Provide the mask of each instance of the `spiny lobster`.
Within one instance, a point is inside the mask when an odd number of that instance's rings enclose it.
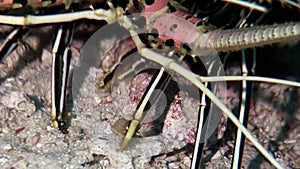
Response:
[[[203,39],[196,39],[192,36],[197,32],[187,32],[185,26],[181,20],[171,19],[166,22],[164,17],[158,17],[165,12],[171,12],[171,15],[181,18],[203,29],[202,25],[203,21],[195,17],[180,10],[186,9],[172,0],[168,5],[168,1],[154,1],[152,5],[147,5],[146,3],[138,2],[143,5],[142,15],[148,12],[154,12],[159,16],[152,18],[150,16],[144,15],[148,22],[154,22],[153,28],[157,29],[159,37],[162,41],[166,41],[171,38],[175,39],[174,42],[176,48],[180,48],[183,42],[196,45],[199,48],[207,48],[212,47],[219,51],[231,51],[240,50],[245,48],[256,47],[288,40],[298,40],[300,36],[300,23],[291,23],[240,29],[230,30],[208,30],[204,27],[206,37],[209,41],[203,41]],[[64,124],[64,120],[62,116],[64,110],[65,92],[67,83],[68,67],[71,54],[69,49],[72,38],[73,26],[68,24],[62,24],[58,29],[57,33],[58,35],[53,45],[53,55],[52,98],[52,116],[54,126],[62,128]],[[117,18],[121,18],[125,11],[136,11],[140,7],[135,7],[132,1],[129,6],[118,7],[116,2],[110,4],[108,10],[100,9],[85,11],[80,11],[76,14],[68,13],[64,13],[54,16],[37,16],[33,15],[19,16],[7,16],[9,15],[0,16],[0,22],[4,24],[17,25],[24,27],[28,27],[32,25],[56,23],[67,22],[71,22],[75,20],[87,18],[87,19],[104,20],[110,23]],[[71,9],[72,2],[55,1],[52,5],[50,1],[32,1],[24,3],[12,3],[7,1],[3,1],[0,6],[4,8],[22,9],[28,5],[34,8],[39,7],[65,5],[67,10]],[[4,51],[16,36],[23,28],[17,28],[11,35],[8,39],[1,47],[1,61],[9,51]],[[117,58],[107,67],[112,67],[120,62],[121,58]],[[99,3],[96,1],[88,2],[88,4],[94,4]],[[114,68],[110,68],[106,73],[110,73]],[[99,4],[103,5],[105,3],[100,0]],[[168,31],[168,36],[162,35]],[[177,41],[178,38],[183,41]],[[126,145],[121,148],[124,149]],[[130,128],[129,130],[134,130]]]

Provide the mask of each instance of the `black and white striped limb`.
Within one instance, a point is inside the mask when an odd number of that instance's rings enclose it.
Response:
[[[27,32],[27,29],[24,29],[20,27],[17,27],[13,29],[6,38],[0,47],[0,62],[6,58],[17,46],[17,41],[20,37],[22,35]]]
[[[71,58],[71,51],[70,46],[72,39],[74,28],[74,24],[65,24],[59,25],[56,35],[52,50],[53,63],[52,64],[52,86],[51,90],[52,98],[52,111],[51,115],[53,122],[53,126],[62,129],[65,124],[63,117],[65,107],[66,93],[68,78],[70,62]]]
[[[250,106],[252,90],[252,82],[250,81],[243,80],[242,82],[242,86],[241,101],[239,115],[239,121],[247,128],[247,124]],[[245,136],[242,133],[240,129],[237,129],[234,152],[233,160],[231,168],[236,169],[241,168],[242,159],[245,140]],[[250,76],[254,74],[255,66],[256,49],[254,47],[253,52],[253,57],[246,60],[245,51],[246,50],[242,50],[242,76]],[[252,59],[252,61],[249,60]]]

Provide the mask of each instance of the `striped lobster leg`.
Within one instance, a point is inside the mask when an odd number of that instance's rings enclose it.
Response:
[[[72,40],[74,29],[74,23],[67,23],[60,25],[56,33],[56,37],[53,45],[52,52],[53,61],[52,64],[52,111],[51,115],[53,122],[53,127],[58,127],[61,131],[66,132],[66,124],[64,116],[66,116],[64,113],[65,107],[66,93],[70,63],[71,57],[71,51],[70,47]]]
[[[0,62],[5,59],[5,57],[11,53],[13,51],[17,44],[16,43],[16,42],[19,37],[20,36],[26,32],[27,32],[27,30],[20,27],[18,27],[14,29],[7,37],[3,43],[0,47]]]
[[[242,88],[241,96],[241,100],[239,116],[239,120],[243,125],[247,127],[249,111],[253,87],[253,82],[249,81],[242,81],[242,83],[241,90]],[[238,128],[236,135],[235,143],[234,154],[232,162],[232,168],[241,168],[242,159],[244,146],[245,142],[245,137],[239,129]],[[245,52],[246,51],[242,50],[242,76],[253,76],[254,74],[255,68],[255,64],[256,56],[255,49],[253,49],[253,56],[252,58],[250,57],[246,59]]]

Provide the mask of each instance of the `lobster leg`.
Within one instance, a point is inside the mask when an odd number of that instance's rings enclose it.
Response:
[[[248,116],[250,107],[250,103],[252,90],[252,82],[243,80],[242,83],[242,87],[241,102],[242,100],[240,107],[239,121],[245,126],[247,126]],[[231,168],[235,169],[236,168],[241,168],[242,157],[243,153],[243,149],[245,140],[245,136],[241,134],[243,133],[238,128],[236,136],[234,153],[233,160]],[[250,76],[254,74],[255,66],[255,47],[253,50],[253,56],[252,61],[249,60],[252,58],[250,58],[246,60],[245,51],[246,50],[242,50],[242,76]],[[252,62],[253,62],[252,67],[250,62]]]
[[[52,76],[52,112],[51,116],[53,121],[53,126],[58,128],[64,132],[65,127],[65,122],[63,116],[64,110],[65,108],[66,92],[68,77],[70,63],[71,55],[71,51],[70,47],[74,30],[74,26],[73,22],[68,24],[64,24],[60,25],[58,29],[56,34],[56,38],[53,45],[52,52],[53,59]]]
[[[16,42],[18,38],[22,35],[27,32],[27,29],[24,29],[20,27],[18,27],[14,29],[7,37],[3,43],[0,47],[0,62],[5,59],[5,57],[9,55],[16,47],[17,46]]]
[[[125,136],[122,143],[120,148],[119,151],[123,151],[125,149],[138,128],[138,127],[143,120],[144,120],[147,115],[151,105],[148,104],[149,100],[153,100],[154,102],[158,101],[161,96],[163,91],[165,90],[171,79],[171,75],[165,72],[165,68],[161,67],[159,71],[156,72],[150,83],[150,84],[145,92],[142,97],[136,109],[136,111],[133,117],[134,118],[130,124],[128,131]],[[153,93],[153,92],[156,88],[162,92],[156,93]],[[184,55],[182,55],[179,59],[180,62],[183,59]],[[173,52],[168,53],[172,55]]]
[[[207,102],[205,94],[202,94],[201,101],[200,113],[199,114],[197,128],[197,132],[196,136],[195,145],[193,151],[192,161],[191,164],[191,168],[200,168],[201,166],[202,157],[204,145],[204,143],[201,143],[200,139],[203,131],[202,132],[203,125],[204,127],[204,122],[207,118],[207,115],[205,115],[205,111],[204,113],[207,103],[205,102]],[[204,84],[206,88],[208,84],[207,82]]]
[[[200,108],[198,118],[197,130],[195,142],[195,146],[194,146],[192,159],[191,164],[191,168],[201,168],[202,163],[203,151],[204,145],[205,143],[201,141],[201,137],[202,137],[206,134],[206,130],[208,130],[204,128],[204,123],[211,117],[207,114],[207,110],[205,109],[209,108],[210,103],[209,100],[205,94],[202,94],[200,102],[201,107]],[[209,74],[209,73],[213,67],[216,63],[214,62],[213,61],[210,65],[210,66],[207,73]],[[204,85],[208,88],[209,83],[205,81]]]
[[[40,16],[32,15],[20,16],[16,16],[0,15],[0,23],[3,24],[11,25],[26,26],[39,25],[44,24],[57,23],[70,22],[82,19],[104,20],[108,22],[109,23],[120,17],[124,12],[122,8],[119,7],[113,10],[111,10],[97,9],[92,11],[90,10],[83,11],[77,12],[65,13],[53,15],[44,15]]]
[[[146,115],[147,111],[145,111],[145,109],[149,100],[152,95],[152,93],[158,85],[159,86],[165,86],[165,84],[159,84],[159,81],[160,83],[164,73],[164,68],[162,67],[158,73],[152,79],[150,83],[152,85],[149,85],[147,90],[143,95],[143,96],[136,109],[136,111],[133,117],[134,118],[130,124],[129,128],[127,132],[119,150],[119,151],[123,151],[127,146],[133,136],[136,132],[138,128],[138,127],[143,120]]]

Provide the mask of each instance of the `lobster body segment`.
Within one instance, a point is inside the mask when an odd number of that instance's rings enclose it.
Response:
[[[187,21],[177,17],[171,14],[169,14],[165,15],[159,16],[152,21],[150,21],[151,23],[150,22],[151,27],[157,29],[159,37],[161,40],[165,41],[169,39],[173,39],[175,43],[175,47],[180,48],[180,47],[182,43],[186,43],[190,44],[191,42],[195,41],[197,37],[194,36],[198,34],[198,31],[192,24]]]
[[[215,27],[205,27],[203,23],[204,19],[197,18],[190,14],[182,10],[184,8],[176,4],[172,1],[164,0],[161,1],[157,0],[150,5],[145,5],[141,15],[145,17],[147,21],[148,29],[153,33],[152,29],[155,29],[158,35],[158,38],[164,42],[171,38],[175,43],[176,48],[180,49],[184,43],[191,44],[196,41],[197,38],[203,39],[198,36],[194,35],[199,35],[199,31],[202,32],[206,32]],[[208,44],[204,46],[209,46]]]

